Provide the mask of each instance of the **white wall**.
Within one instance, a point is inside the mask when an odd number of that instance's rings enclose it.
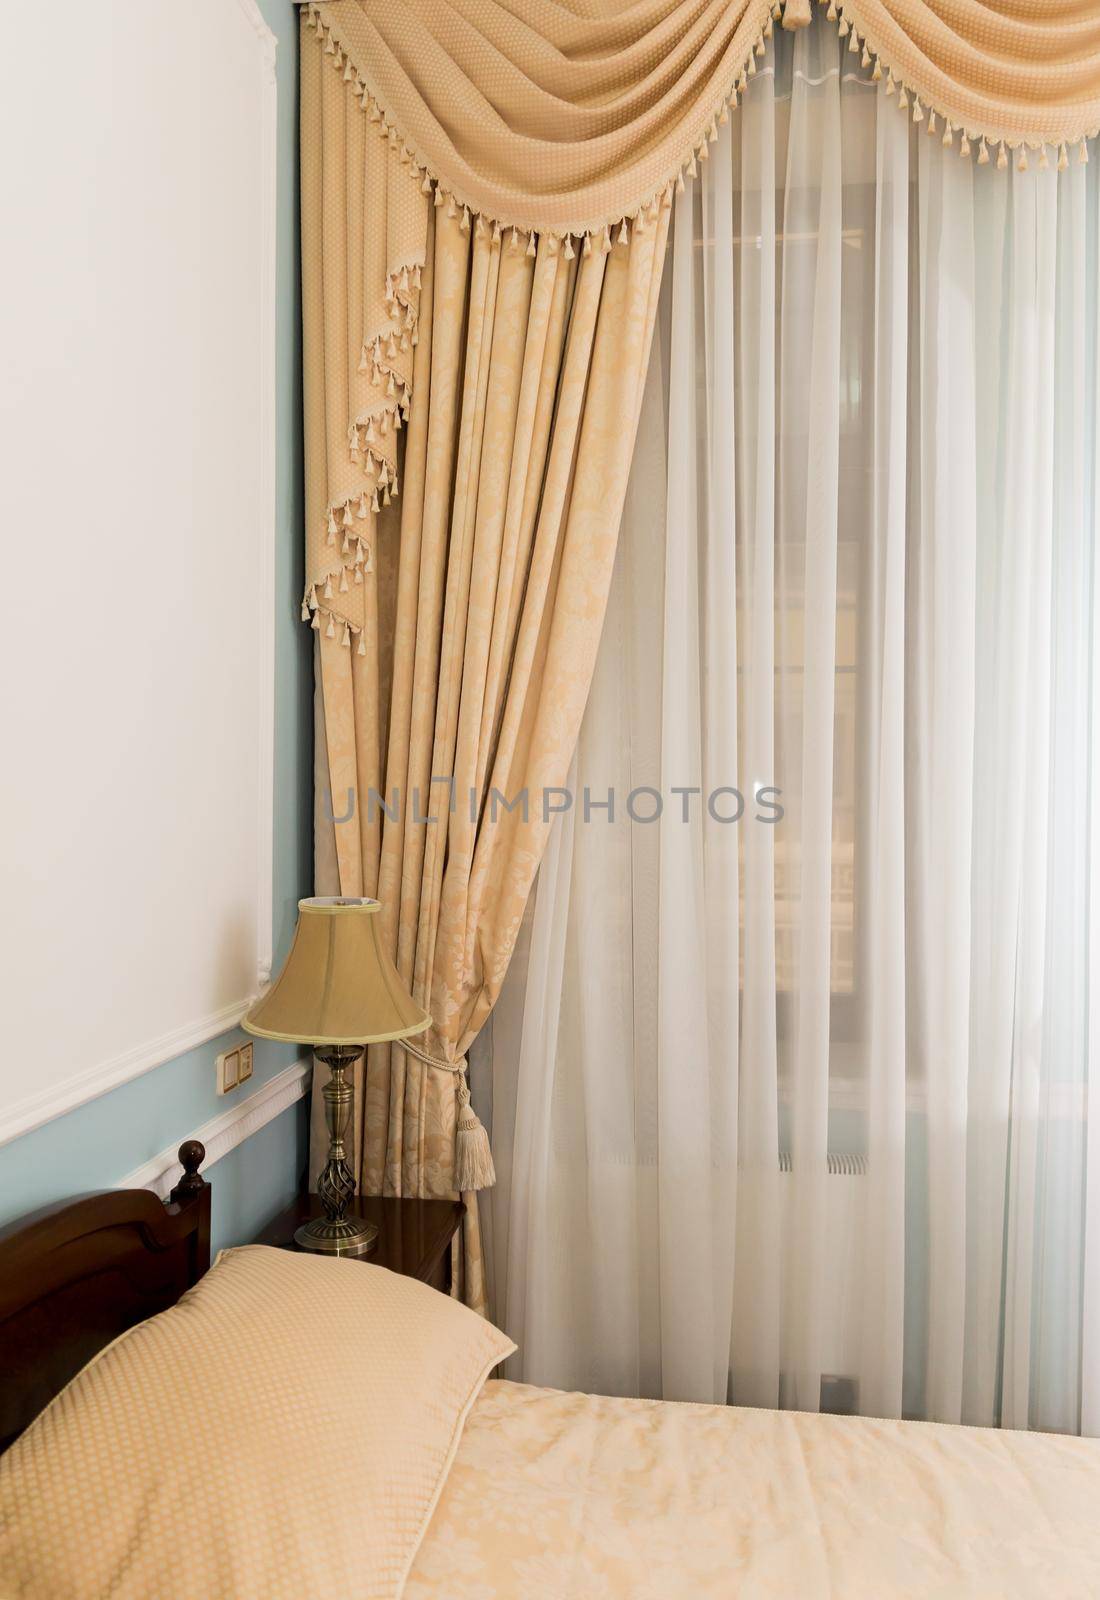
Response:
[[[225,1030],[253,995],[270,946],[273,485],[274,44],[250,0],[144,4],[136,0],[56,0],[47,32],[16,28],[0,60],[0,522],[6,555],[7,600],[0,638],[0,728],[5,776],[0,794],[0,952],[5,1048],[0,1055],[0,1142]]]

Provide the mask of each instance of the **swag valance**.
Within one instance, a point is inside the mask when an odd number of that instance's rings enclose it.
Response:
[[[306,264],[306,299],[315,292],[329,347],[311,402],[326,413],[312,440],[328,457],[313,477],[327,482],[325,522],[310,521],[304,615],[355,645],[364,623],[360,579],[372,560],[366,518],[397,493],[397,433],[407,419],[430,206],[531,256],[543,235],[568,258],[610,248],[656,225],[673,192],[694,174],[762,56],[776,20],[790,30],[811,20],[807,0],[461,0],[309,0],[304,13],[334,70],[320,122],[302,148],[328,198],[315,227],[348,235],[350,250],[334,272],[335,236],[323,285]],[[1100,126],[1100,7],[1088,0],[829,0],[827,15],[905,114],[980,163],[1065,166]]]
[[[569,0],[331,0],[317,8],[347,59],[349,80],[365,87],[413,160],[470,211],[522,229],[584,236],[649,207],[703,145],[761,56],[775,18],[791,29],[809,23],[808,0]],[[1085,0],[829,0],[829,17],[917,112],[933,111],[940,128],[975,145],[1060,149],[1096,132],[1100,119],[1100,8]]]

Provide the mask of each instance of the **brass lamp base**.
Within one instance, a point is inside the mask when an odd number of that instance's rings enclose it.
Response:
[[[298,1228],[295,1233],[295,1241],[302,1250],[337,1255],[360,1256],[368,1253],[376,1242],[379,1230],[376,1225],[354,1215],[347,1215],[330,1221],[327,1217],[313,1219]]]
[[[345,1081],[344,1072],[361,1054],[362,1046],[330,1046],[316,1051],[318,1058],[330,1067],[330,1079],[321,1090],[331,1145],[327,1161],[318,1183],[318,1192],[325,1214],[304,1224],[296,1230],[295,1241],[302,1250],[335,1255],[360,1256],[369,1252],[379,1235],[377,1226],[347,1211],[348,1204],[355,1192],[355,1181],[347,1162],[343,1139],[353,1099],[353,1088]]]

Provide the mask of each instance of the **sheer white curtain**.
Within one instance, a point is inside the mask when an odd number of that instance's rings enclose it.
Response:
[[[1089,1031],[1100,1025],[1100,851],[1100,680],[1093,642],[1097,347],[1097,164],[1022,173],[977,167],[905,117],[826,26],[778,41],[690,188],[679,198],[610,611],[574,770],[575,806],[559,820],[491,1034],[491,1113],[499,1186],[488,1198],[496,1317],[520,1345],[512,1375],[569,1388],[1076,1430],[1100,1427],[1100,1099],[1088,1149]]]

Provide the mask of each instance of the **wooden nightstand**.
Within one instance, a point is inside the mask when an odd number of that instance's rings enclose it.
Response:
[[[382,1266],[425,1283],[446,1293],[451,1290],[451,1240],[461,1223],[465,1208],[461,1201],[367,1197],[356,1195],[350,1209],[379,1226],[379,1237],[373,1249],[363,1257],[351,1258]],[[313,1195],[301,1195],[258,1236],[254,1242],[297,1250],[293,1233],[301,1223],[321,1214],[321,1201]]]

